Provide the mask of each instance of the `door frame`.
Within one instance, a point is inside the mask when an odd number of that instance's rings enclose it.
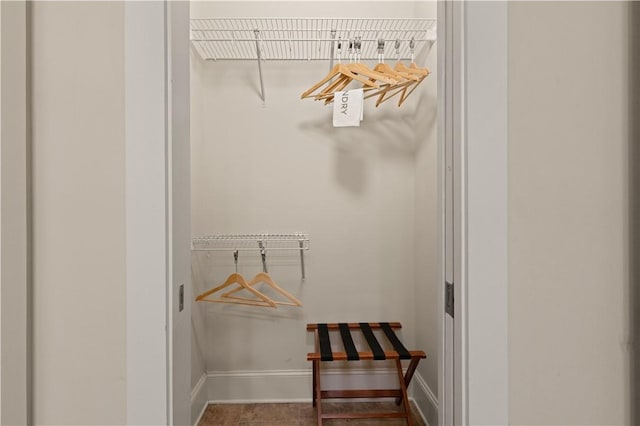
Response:
[[[189,1],[125,2],[125,13],[126,208],[127,310],[127,424],[172,424],[185,425],[191,423],[190,393],[191,389],[191,297],[187,285],[190,280],[190,213],[189,102],[190,96],[189,73]]]
[[[445,254],[445,184],[447,176],[453,180],[453,200],[452,271],[447,275],[445,257],[440,260],[441,301],[445,301],[445,278],[451,274],[454,282],[455,316],[452,339],[447,341],[446,316],[442,302],[439,361],[439,425],[495,424],[500,425],[509,424],[508,385],[508,304],[507,281],[508,254],[507,129],[508,122],[507,85],[507,2],[463,1],[445,0],[439,2],[438,28],[440,85],[441,91],[439,110],[442,114],[439,131],[441,195],[441,253]],[[446,342],[452,340],[455,348],[452,369],[447,369],[445,353]],[[451,153],[449,165],[444,161],[447,150]],[[447,382],[447,371],[452,371],[454,376]]]
[[[31,299],[30,234],[31,230],[30,209],[30,151],[29,92],[30,88],[29,57],[29,5],[26,1],[0,2],[0,203],[0,414],[0,424],[24,425],[31,424]]]

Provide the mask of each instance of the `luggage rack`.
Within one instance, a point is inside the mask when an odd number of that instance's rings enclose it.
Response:
[[[390,323],[382,322],[378,323],[329,323],[307,324],[307,331],[315,333],[315,352],[307,354],[307,360],[312,361],[313,369],[313,406],[317,408],[317,425],[321,426],[323,419],[401,418],[406,419],[408,425],[412,426],[409,403],[407,393],[407,388],[414,374],[420,360],[426,358],[424,351],[415,350],[411,351],[407,350],[397,336],[394,330],[401,328],[401,324],[397,322]],[[399,389],[360,389],[322,390],[320,383],[320,375],[321,361],[347,361],[366,360],[391,360],[395,362],[399,383]],[[397,405],[403,404],[403,412],[392,412],[364,413],[360,412],[342,413],[322,413],[321,402],[323,398],[385,398],[395,396]],[[335,331],[339,330],[344,348],[344,352],[333,352],[329,334],[330,330]],[[353,341],[352,331],[360,331],[366,340],[370,350],[358,351]],[[373,330],[382,330],[393,349],[385,351],[377,340]],[[403,374],[401,360],[410,360],[406,373]]]

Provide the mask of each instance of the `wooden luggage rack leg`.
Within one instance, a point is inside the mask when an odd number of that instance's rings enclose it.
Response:
[[[318,425],[322,426],[323,419],[399,418],[404,418],[409,426],[412,426],[407,389],[420,360],[427,357],[423,351],[408,351],[398,338],[393,329],[401,329],[400,323],[342,323],[320,324],[307,324],[307,331],[313,331],[315,339],[315,352],[307,354],[307,359],[312,361],[313,371],[313,405],[317,410],[317,417]],[[393,360],[396,366],[399,384],[399,389],[372,389],[322,390],[320,383],[322,361]],[[387,398],[395,396],[397,405],[403,404],[403,412],[358,413],[322,413],[322,398]],[[355,347],[351,333],[355,330],[361,331],[367,341],[370,351],[358,351]],[[346,352],[332,352],[329,330],[339,331]],[[381,329],[394,350],[388,351],[383,350],[373,332],[377,329]],[[404,374],[401,360],[411,360],[407,370]]]

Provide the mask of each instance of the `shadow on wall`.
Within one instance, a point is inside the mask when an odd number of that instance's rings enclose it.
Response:
[[[332,124],[332,109],[327,107],[321,117],[303,122],[299,126],[301,131],[313,133],[332,140],[335,148],[334,174],[337,181],[343,188],[354,194],[361,194],[365,192],[370,171],[368,159],[375,157],[389,161],[414,161],[417,152],[427,140],[427,136],[437,124],[437,102],[435,93],[430,93],[426,87],[420,87],[402,110],[397,107],[395,99],[377,109],[370,103],[366,103],[365,118],[360,127],[348,128],[334,128]]]
[[[631,424],[636,425],[640,424],[640,2],[631,2],[629,17],[630,21],[629,66],[629,120],[630,126],[629,133],[630,137],[629,156],[629,200],[630,253],[630,275],[629,308],[631,323],[630,327],[631,341],[630,347],[631,367],[630,381],[631,407]]]
[[[370,158],[379,158],[385,161],[406,160],[413,160],[417,147],[417,141],[415,129],[415,109],[395,110],[394,105],[383,105],[388,110],[374,111],[371,105],[366,105],[365,118],[360,127],[346,128],[333,128],[331,110],[326,111],[320,118],[309,120],[300,124],[301,132],[316,134],[331,141],[335,148],[334,175],[337,182],[346,190],[357,195],[366,192],[370,169]]]

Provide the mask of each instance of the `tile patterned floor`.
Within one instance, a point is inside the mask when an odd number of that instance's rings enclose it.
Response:
[[[250,425],[273,426],[312,426],[317,424],[315,410],[310,403],[275,403],[271,404],[213,404],[208,406],[201,419],[198,426],[243,426]],[[324,402],[322,406],[324,412],[360,412],[383,411],[401,411],[393,402],[364,402],[350,403]],[[406,425],[406,421],[399,419],[352,419],[348,420],[324,420],[323,424],[330,426],[367,426],[382,425],[387,426]],[[412,403],[412,418],[414,426],[425,426],[425,425]]]

